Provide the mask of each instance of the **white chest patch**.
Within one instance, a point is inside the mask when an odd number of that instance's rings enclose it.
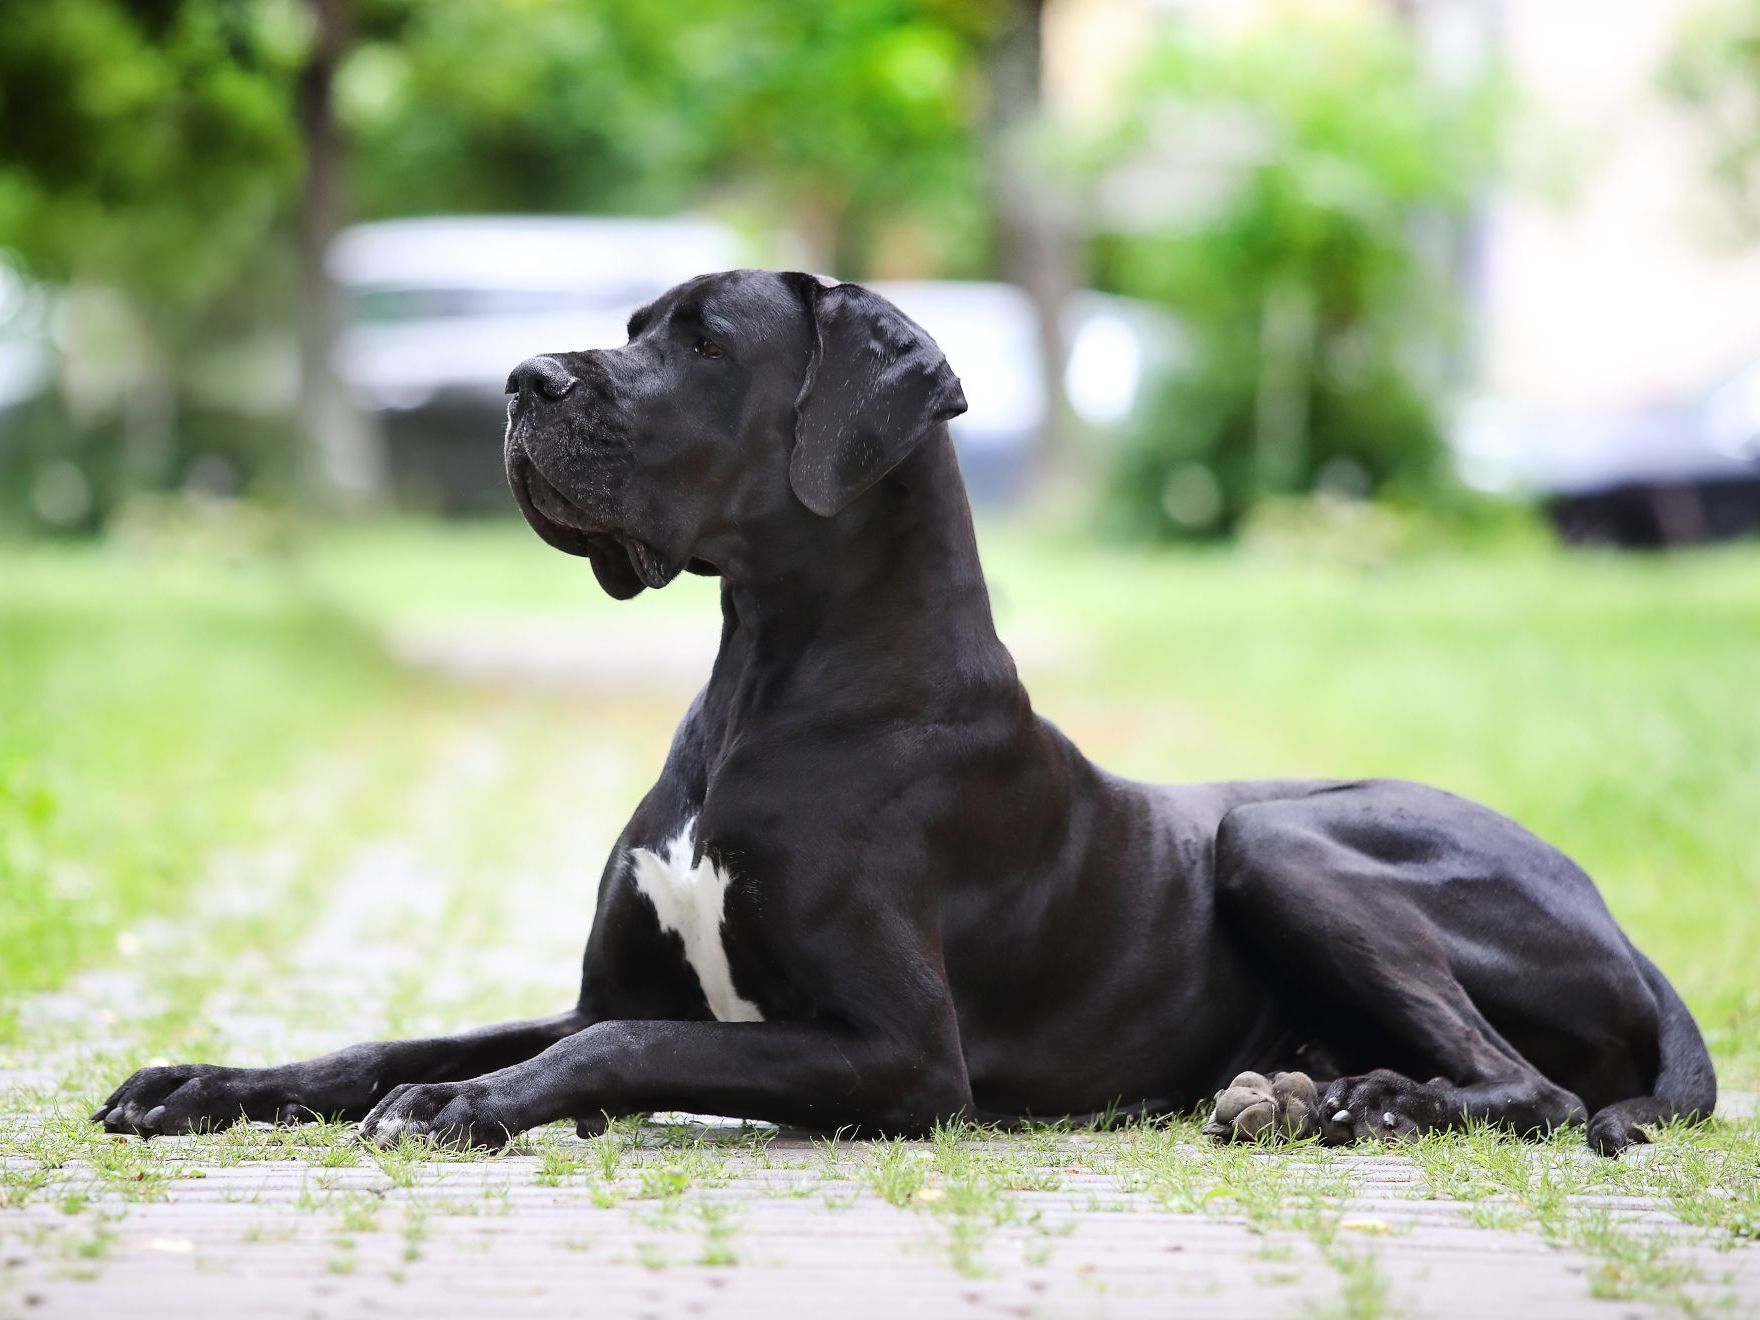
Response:
[[[705,856],[693,866],[694,818],[665,847],[664,856],[644,848],[631,848],[632,873],[638,889],[653,904],[662,929],[680,935],[686,959],[697,976],[710,1009],[719,1021],[763,1021],[759,1007],[739,995],[733,987],[730,967],[721,936],[725,897],[730,877]]]

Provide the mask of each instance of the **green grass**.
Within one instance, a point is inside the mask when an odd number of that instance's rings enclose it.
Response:
[[[116,548],[0,546],[0,964],[0,1040],[21,994],[54,985],[76,966],[115,952],[117,935],[143,915],[174,912],[189,899],[218,849],[260,836],[275,823],[271,788],[287,782],[318,753],[338,747],[373,700],[391,690],[395,679],[368,633],[316,599],[285,565],[161,558]]]
[[[1366,567],[1337,558],[1111,547],[1032,527],[993,523],[980,531],[997,617],[1038,706],[1108,769],[1157,780],[1300,775],[1392,775],[1422,780],[1487,802],[1564,848],[1588,869],[1633,937],[1672,977],[1702,1021],[1728,1082],[1760,1086],[1760,981],[1750,971],[1760,940],[1760,848],[1754,844],[1760,794],[1760,548],[1752,544],[1662,557],[1562,553],[1530,540],[1468,556],[1436,552]],[[715,584],[691,577],[622,605],[599,596],[581,563],[544,550],[521,526],[487,523],[442,532],[418,523],[351,530],[311,543],[302,564],[315,593],[361,619],[417,625],[562,613],[608,635],[691,619],[713,635]],[[665,732],[655,730],[653,766],[659,766]]]
[[[1065,534],[998,524],[982,534],[998,617],[1038,705],[1108,768],[1157,780],[1297,774],[1410,776],[1482,799],[1564,847],[1592,872],[1626,927],[1676,981],[1703,1022],[1729,1083],[1760,1084],[1760,984],[1750,972],[1760,944],[1760,849],[1754,846],[1754,803],[1760,803],[1760,548],[1749,546],[1662,558],[1570,555],[1528,547],[1470,557],[1429,554],[1367,568],[1336,560],[1102,547]],[[714,583],[691,578],[622,606],[600,596],[581,562],[548,551],[517,524],[396,524],[308,529],[281,550],[0,547],[0,867],[7,905],[0,927],[0,1007],[112,952],[116,933],[146,914],[178,911],[216,850],[273,828],[263,809],[320,754],[393,733],[367,713],[393,699],[425,708],[442,699],[389,669],[371,639],[389,626],[488,628],[513,617],[559,617],[614,638],[651,626],[715,628]],[[620,737],[652,755],[630,763],[622,795],[632,803],[660,762],[673,712],[643,707]],[[524,694],[528,719],[572,728],[582,713],[560,694]]]
[[[1487,802],[1562,847],[1587,868],[1630,933],[1674,980],[1699,1016],[1730,1080],[1752,1088],[1760,1078],[1760,982],[1750,972],[1760,940],[1760,848],[1754,847],[1755,805],[1760,803],[1760,551],[1753,545],[1663,559],[1535,553],[1476,559],[1425,558],[1371,569],[1237,555],[1144,557],[1019,536],[1001,536],[989,556],[1004,623],[1078,641],[1090,653],[1083,673],[1048,663],[1039,682],[1030,653],[1021,665],[1040,709],[1066,725],[1092,756],[1120,772],[1161,779],[1278,775],[1392,775],[1427,781]]]

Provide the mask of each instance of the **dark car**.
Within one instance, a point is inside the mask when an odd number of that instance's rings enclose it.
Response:
[[[1469,411],[1455,435],[1460,468],[1471,483],[1493,490],[1526,492],[1538,497],[1562,538],[1571,543],[1653,548],[1760,534],[1760,363],[1751,364],[1690,397],[1646,407],[1551,412],[1514,410],[1482,404]]]

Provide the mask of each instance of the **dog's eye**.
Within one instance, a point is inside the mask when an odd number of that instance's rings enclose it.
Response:
[[[718,344],[705,338],[699,338],[694,345],[694,351],[700,356],[711,359],[718,359],[724,356],[724,349]]]

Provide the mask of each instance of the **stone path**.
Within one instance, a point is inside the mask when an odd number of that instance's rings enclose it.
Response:
[[[972,1278],[950,1261],[945,1220],[930,1210],[897,1209],[853,1184],[824,1180],[816,1151],[804,1141],[779,1137],[765,1153],[769,1168],[675,1200],[630,1200],[604,1208],[577,1179],[544,1186],[539,1156],[425,1171],[412,1188],[399,1188],[372,1166],[343,1169],[325,1178],[298,1164],[208,1168],[203,1179],[180,1182],[169,1200],[135,1207],[113,1228],[117,1240],[87,1280],[36,1265],[23,1284],[23,1308],[34,1314],[267,1314],[549,1314],[586,1308],[603,1315],[1165,1315],[1173,1312],[1234,1317],[1298,1312],[1329,1303],[1350,1314],[1344,1276],[1301,1234],[1260,1236],[1233,1218],[1167,1214],[1143,1198],[1123,1198],[1105,1178],[1068,1174],[1060,1191],[1020,1194],[1027,1226],[1003,1226],[986,1237]],[[1455,1207],[1401,1196],[1410,1171],[1396,1158],[1358,1160],[1348,1223],[1372,1226],[1344,1250],[1375,1265],[1374,1294],[1355,1309],[1455,1316],[1629,1315],[1650,1309],[1590,1299],[1584,1259],[1522,1236],[1469,1227]],[[1738,1265],[1737,1286],[1751,1305],[1760,1281],[1751,1263]]]
[[[570,996],[602,855],[649,773],[678,699],[660,683],[613,699],[482,693],[425,711],[384,744],[371,738],[281,805],[275,846],[219,859],[194,910],[126,933],[113,962],[30,1007],[21,1049],[0,1065],[0,1315],[603,1315],[1074,1316],[1255,1315],[1624,1316],[1684,1309],[1760,1313],[1760,1255],[1721,1224],[1685,1224],[1677,1195],[1713,1161],[1712,1198],[1755,1198],[1752,1119],[1707,1147],[1668,1142],[1613,1170],[1569,1143],[1533,1150],[1488,1141],[1480,1153],[1263,1152],[1198,1145],[1190,1127],[864,1144],[705,1123],[626,1125],[588,1142],[559,1126],[494,1159],[371,1153],[335,1130],[251,1131],[150,1143],[106,1139],[78,1120],[77,1108],[154,1055],[259,1063],[365,1038],[553,1010]]]

